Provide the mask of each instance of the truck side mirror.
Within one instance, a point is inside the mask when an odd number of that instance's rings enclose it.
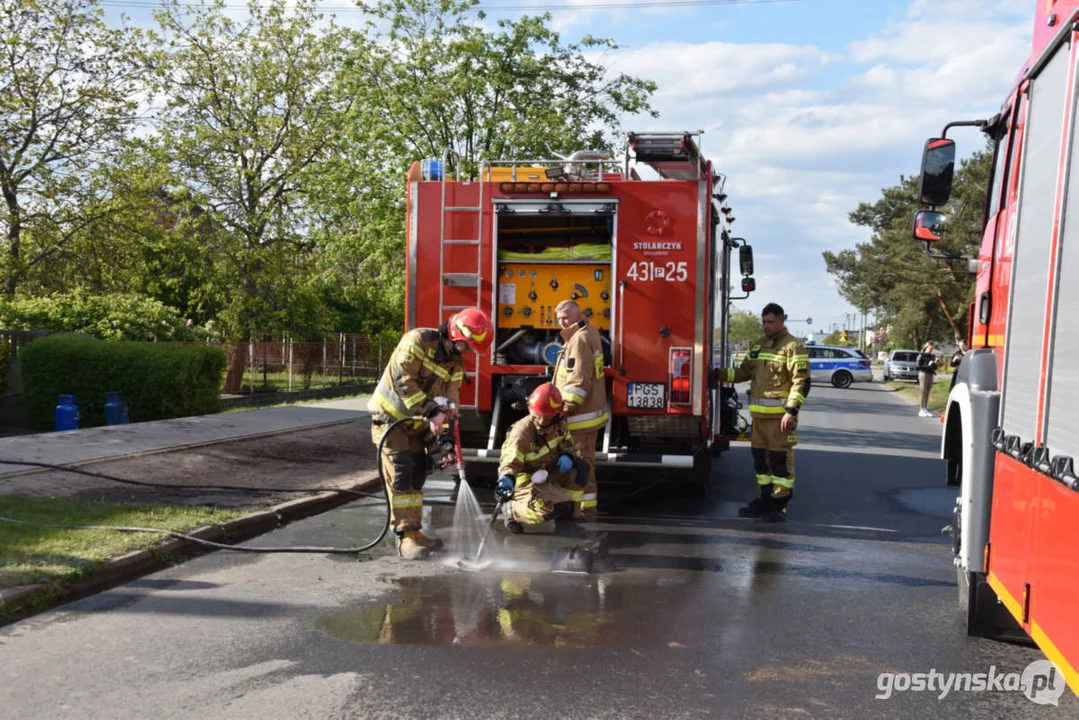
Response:
[[[929,139],[926,143],[923,155],[918,197],[922,204],[937,206],[944,205],[949,200],[953,177],[955,156],[955,143],[949,139]]]
[[[754,270],[753,256],[751,246],[744,244],[744,239],[738,238],[734,240],[741,240],[743,244],[739,245],[739,261],[740,271],[743,276],[747,277],[753,274]]]
[[[755,291],[755,280],[751,277],[744,277],[741,282],[741,288],[743,292],[750,293]]]
[[[944,214],[938,211],[920,210],[915,212],[912,230],[912,235],[915,240],[930,242],[934,242],[938,241],[942,238],[944,230]]]

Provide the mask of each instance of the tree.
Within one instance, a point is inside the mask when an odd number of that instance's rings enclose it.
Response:
[[[167,99],[154,145],[158,156],[181,187],[168,189],[171,197],[185,197],[206,211],[199,221],[210,232],[222,229],[234,240],[231,279],[238,291],[222,314],[234,337],[251,332],[288,329],[317,335],[325,328],[309,326],[302,318],[320,317],[308,307],[314,296],[304,280],[315,274],[306,179],[337,152],[335,141],[352,99],[335,91],[335,76],[344,59],[346,34],[331,23],[325,26],[313,0],[249,2],[245,21],[233,20],[224,0],[197,6],[181,5],[178,0],[169,0],[156,15],[165,35],[155,86]]]
[[[902,344],[916,346],[928,339],[938,339],[947,334],[957,338],[965,337],[968,307],[973,295],[974,277],[968,274],[965,260],[931,259],[911,237],[910,231],[913,214],[919,206],[916,198],[918,178],[904,178],[899,184],[883,190],[880,200],[872,204],[862,203],[850,215],[851,223],[871,229],[871,239],[851,249],[823,253],[828,271],[837,277],[841,295],[863,312],[872,312],[893,326],[892,337]],[[979,152],[961,163],[956,173],[952,196],[944,211],[948,220],[945,238],[934,245],[934,251],[946,254],[977,255],[981,239],[984,200],[992,158],[990,152]]]
[[[739,310],[733,310],[730,315],[728,339],[732,344],[749,344],[763,335],[763,329],[760,317],[750,312]]]
[[[405,177],[410,163],[425,158],[441,158],[446,148],[460,156],[464,175],[476,174],[482,158],[545,158],[583,148],[608,146],[621,115],[652,112],[648,103],[655,83],[612,72],[595,58],[595,53],[616,47],[612,40],[589,38],[567,46],[549,26],[550,16],[499,21],[494,29],[476,22],[475,2],[454,0],[381,0],[365,6],[377,23],[353,37],[351,54],[341,75],[341,94],[354,99],[347,122],[341,124],[342,151],[311,179],[318,189],[323,231],[318,236],[326,276],[335,275],[342,297],[361,309],[368,319],[356,318],[369,332],[385,329],[385,320],[403,320],[405,212]]]
[[[372,25],[368,34],[356,39],[357,48],[344,77],[352,94],[365,100],[355,106],[359,124],[375,146],[391,151],[387,159],[408,162],[425,157],[440,157],[447,147],[460,155],[473,170],[481,158],[538,157],[604,144],[624,114],[655,113],[648,104],[656,83],[615,72],[590,57],[618,47],[614,40],[587,36],[578,44],[563,44],[558,33],[549,28],[550,15],[499,20],[495,31],[483,26],[484,12],[471,12],[479,0],[378,0],[363,5],[380,25]]]
[[[109,204],[101,201],[101,187],[94,182],[93,169],[116,150],[136,120],[136,94],[141,85],[140,34],[127,28],[112,29],[105,25],[97,0],[4,0],[0,5],[0,32],[4,38],[0,66],[0,195],[0,226],[4,234],[3,292],[11,297],[30,272],[59,252],[89,224],[109,213]]]

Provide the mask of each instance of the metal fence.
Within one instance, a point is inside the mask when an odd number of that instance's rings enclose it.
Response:
[[[222,390],[223,394],[248,394],[304,391],[373,383],[377,382],[389,353],[396,345],[376,337],[341,333],[337,337],[319,342],[299,342],[287,337],[260,341],[252,340],[245,343],[217,345],[225,352],[228,359],[228,370]]]

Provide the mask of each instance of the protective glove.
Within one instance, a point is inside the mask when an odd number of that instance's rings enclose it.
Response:
[[[573,467],[574,459],[568,454],[563,453],[558,459],[558,466],[561,473],[566,473]]]
[[[508,500],[513,497],[514,487],[514,480],[509,476],[504,476],[499,478],[496,489],[496,496],[503,501]]]
[[[441,412],[439,412],[431,417],[429,422],[431,434],[437,437],[441,436],[443,433],[447,418],[445,414]]]
[[[540,469],[533,473],[531,477],[532,484],[538,485],[546,482],[549,472],[545,469]]]

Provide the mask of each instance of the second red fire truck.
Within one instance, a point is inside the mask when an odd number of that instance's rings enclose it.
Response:
[[[507,427],[524,412],[519,407],[534,387],[549,379],[561,345],[555,308],[562,300],[575,300],[603,338],[610,418],[600,437],[596,466],[667,468],[703,482],[709,476],[712,453],[737,436],[733,389],[709,387],[710,368],[728,361],[723,355],[731,297],[731,252],[737,247],[744,297],[753,289],[751,249],[730,234],[731,212],[723,188],[725,179],[699,152],[699,135],[691,133],[630,133],[621,159],[599,152],[579,152],[566,159],[481,161],[473,179],[446,170],[453,156],[413,163],[408,176],[406,328],[437,326],[462,307],[479,306],[491,314],[497,330],[490,353],[466,359],[466,382],[461,391],[464,456],[474,462],[496,462]]]
[[[948,202],[956,147],[945,135],[955,125],[979,126],[993,142],[993,170],[987,196],[983,237],[976,263],[976,294],[970,310],[969,350],[959,366],[943,420],[942,456],[947,460],[947,482],[961,489],[950,528],[961,600],[970,634],[1004,638],[1022,629],[1060,670],[1072,690],[1079,694],[1079,483],[1075,463],[1079,453],[1079,345],[1071,352],[1079,334],[1070,322],[1079,317],[1079,131],[1076,102],[1079,77],[1079,0],[1036,0],[1033,52],[998,114],[989,120],[949,123],[940,137],[929,140],[924,151],[920,197],[927,208],[915,214],[914,237],[931,247],[942,235],[944,215],[933,208]]]

